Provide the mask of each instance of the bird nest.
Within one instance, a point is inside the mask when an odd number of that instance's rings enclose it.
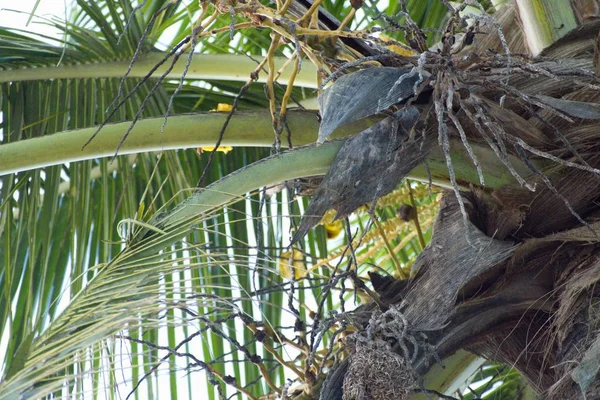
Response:
[[[393,307],[384,313],[377,311],[373,313],[366,330],[356,333],[348,338],[348,343],[354,350],[344,381],[344,400],[363,400],[406,399],[418,389],[418,377],[414,370],[413,365],[418,355],[429,348],[426,337],[422,334],[411,330],[407,320],[397,307]]]
[[[415,380],[411,367],[402,357],[389,350],[368,346],[361,346],[352,357],[349,368],[344,380],[344,400],[373,400],[396,399],[404,399],[414,392]]]

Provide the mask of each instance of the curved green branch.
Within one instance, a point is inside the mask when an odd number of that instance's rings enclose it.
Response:
[[[123,61],[99,62],[95,63],[27,68],[3,70],[0,76],[0,82],[10,82],[57,79],[112,78],[120,78],[124,76],[130,64],[129,60]],[[257,67],[257,63],[249,57],[244,55],[222,54],[215,55],[197,54],[192,60],[186,74],[186,79],[209,80],[247,81],[252,71]],[[141,78],[147,75],[152,68],[165,57],[166,53],[158,52],[151,52],[139,58],[134,64],[128,76],[132,78]],[[316,68],[310,63],[305,63],[303,67],[294,80],[294,86],[301,87],[316,88]],[[184,71],[187,57],[180,57],[166,77],[170,79],[180,79]],[[152,76],[157,77],[161,76],[171,63],[167,61],[164,65],[157,69]],[[289,80],[291,68],[287,68],[282,74],[278,82],[285,83]],[[283,57],[275,57],[275,66],[277,70],[288,60]],[[258,81],[265,82],[267,74],[260,74]]]
[[[129,122],[106,125],[94,139],[84,148],[83,146],[98,128],[94,127],[62,132],[51,135],[0,145],[0,175],[65,163],[96,158],[113,156],[118,144],[129,126]],[[215,145],[228,113],[209,112],[205,113],[179,115],[170,117],[163,133],[160,132],[165,118],[151,118],[139,121],[133,128],[118,153],[125,154]],[[221,144],[225,146],[248,146],[267,147],[273,145],[274,137],[269,110],[239,112],[235,113],[226,131]],[[311,143],[316,139],[319,126],[316,111],[297,111],[288,111],[287,123],[292,133],[292,143],[299,146]],[[343,132],[346,135],[357,133],[369,126],[370,121],[362,121],[351,126]],[[287,140],[282,137],[282,145],[286,146]]]
[[[125,122],[106,125],[93,141],[83,148],[88,139],[95,132],[96,127],[61,132],[51,135],[0,145],[0,175],[65,163],[114,155],[117,145],[131,123]],[[161,135],[163,117],[140,120],[133,128],[118,154],[128,154],[151,151],[158,151],[206,146],[214,146],[228,113],[209,112],[172,116]],[[272,146],[274,138],[270,115],[267,110],[237,112],[232,118],[222,142],[223,146],[250,146],[265,147]],[[295,147],[313,143],[317,135],[319,124],[316,111],[290,110],[287,115],[287,121],[292,133],[292,141]],[[486,186],[496,188],[513,182],[513,178],[487,146],[474,143],[474,151],[484,167]],[[460,143],[456,141],[453,145],[453,159],[459,182],[477,184],[478,180],[470,159]],[[443,155],[434,152],[430,160],[432,179],[443,186],[448,179]],[[346,137],[364,130],[373,123],[375,119],[367,119],[347,125],[333,133],[332,138]],[[252,189],[300,176],[308,176],[301,165],[295,167],[296,176],[281,176],[279,180],[257,184]],[[423,166],[413,171],[413,179],[423,180],[428,178]],[[286,165],[276,167],[281,174]],[[286,146],[287,140],[282,137],[282,145]],[[520,161],[514,159],[514,165],[520,165]],[[523,165],[521,172],[529,173]],[[302,152],[320,151],[303,149]]]
[[[151,257],[166,247],[187,236],[191,227],[205,214],[247,194],[256,189],[277,184],[284,181],[307,176],[322,175],[326,173],[344,141],[331,141],[319,146],[311,145],[299,148],[261,160],[231,174],[205,188],[199,189],[171,210],[156,214],[149,223],[169,233],[148,235],[148,229],[139,230],[132,244],[140,246],[140,251],[136,257]],[[494,189],[516,183],[515,179],[487,145],[472,143],[473,152],[481,162],[487,189]],[[477,173],[468,154],[459,139],[451,140],[451,155],[457,182],[464,188],[468,188],[470,184],[477,186],[479,181]],[[436,147],[428,157],[428,161],[432,182],[438,186],[451,188],[445,157],[442,151]],[[428,183],[429,178],[424,166],[419,166],[410,173],[408,178]],[[512,155],[509,159],[516,171],[523,176],[529,175],[531,171],[518,159]],[[339,129],[335,134],[340,135]],[[350,133],[344,129],[345,134]]]
[[[65,163],[114,155],[118,144],[129,126],[130,122],[106,125],[94,139],[84,148],[82,148],[97,128],[93,127],[63,132],[36,138],[0,145],[0,175]],[[162,134],[161,129],[164,121],[163,117],[141,120],[133,128],[118,154],[126,154],[215,145],[228,113],[207,112],[203,113],[171,116]],[[271,117],[268,110],[237,112],[231,120],[222,142],[223,146],[272,146],[274,139]],[[318,124],[316,111],[288,111],[287,123],[292,133],[293,145],[304,145],[312,142],[317,138]],[[356,133],[369,126],[368,120],[353,125],[346,134]],[[282,137],[282,146],[288,142]]]

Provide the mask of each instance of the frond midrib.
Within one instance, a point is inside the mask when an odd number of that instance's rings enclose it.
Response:
[[[117,78],[125,76],[131,62],[128,60],[100,62],[55,66],[17,68],[3,70],[0,74],[0,82],[11,82],[56,79]],[[187,69],[186,78],[198,80],[217,80],[245,82],[250,78],[250,74],[257,66],[256,62],[244,55],[226,54],[196,54]],[[151,69],[168,54],[163,52],[151,52],[137,59],[128,74],[128,78],[141,78],[146,77]],[[316,68],[311,63],[305,63],[293,82],[297,87],[316,88]],[[186,67],[187,57],[180,57],[170,72],[166,75],[166,79],[180,79]],[[160,77],[170,65],[169,60],[164,65],[157,69],[151,76]],[[281,75],[279,82],[286,83],[290,76],[290,70],[286,68]],[[276,57],[275,62],[276,69],[281,68],[288,58],[283,57]],[[266,82],[266,74],[259,74],[258,82]]]

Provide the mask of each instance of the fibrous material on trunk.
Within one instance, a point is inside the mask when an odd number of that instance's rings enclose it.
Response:
[[[462,216],[455,197],[447,195],[443,200],[434,227],[434,233],[430,245],[419,255],[413,267],[416,271],[417,277],[402,301],[405,316],[411,321],[411,325],[416,329],[427,331],[441,329],[448,321],[454,310],[454,305],[461,288],[477,277],[498,266],[514,252],[516,245],[510,241],[501,241],[487,236],[469,221],[467,228],[463,224]]]
[[[422,163],[432,146],[432,141],[425,137],[411,135],[411,130],[420,118],[420,111],[413,106],[399,111],[370,128],[347,140],[340,149],[335,159],[320,185],[303,217],[301,224],[294,236],[292,243],[298,242],[308,230],[318,223],[329,208],[337,210],[336,219],[343,218],[360,206],[375,201],[380,197],[392,191],[409,172]]]

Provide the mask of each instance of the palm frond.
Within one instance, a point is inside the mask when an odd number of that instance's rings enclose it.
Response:
[[[40,335],[64,308],[58,301],[76,295],[96,273],[92,266],[115,257],[121,249],[120,240],[115,228],[118,221],[136,214],[146,182],[154,182],[147,193],[157,196],[159,192],[171,196],[195,184],[194,178],[167,180],[164,172],[161,181],[151,180],[156,155],[142,153],[136,157],[124,156],[111,163],[105,159],[76,162],[2,177],[1,217],[0,232],[3,258],[0,279],[2,288],[1,337],[10,338],[2,355],[5,376],[20,368],[20,356],[29,353],[26,345],[31,337]],[[55,25],[67,31],[67,41],[48,44],[48,38],[36,38],[3,28],[1,32],[2,69],[53,68],[59,61],[63,65],[110,61],[115,59],[128,60],[133,56],[148,20],[168,2],[147,2],[146,6],[134,13],[128,2],[82,2],[70,26]],[[73,129],[94,126],[104,120],[104,112],[117,95],[120,78],[84,78],[3,82],[1,92],[2,116],[2,145]],[[113,121],[130,121],[148,96],[143,116],[163,116],[174,86],[160,87],[150,95],[153,82],[141,84],[126,106],[112,117]],[[217,101],[231,101],[233,94],[217,89],[203,90],[196,86],[189,86],[189,92],[184,89],[180,107],[186,107],[183,99],[193,93],[196,98],[195,108],[211,109]],[[195,174],[200,170],[200,157],[191,151],[168,157],[170,174],[174,175],[196,164]],[[160,16],[146,39],[157,39],[166,26],[164,21],[174,24],[188,15],[185,9],[177,13]],[[264,156],[264,152],[238,150],[237,160],[248,162]],[[141,81],[138,77],[123,82],[124,91],[128,92]],[[198,97],[203,93],[218,97],[201,105]],[[120,18],[123,9],[131,21],[126,30]],[[259,100],[249,101],[247,108],[256,105]],[[145,44],[146,51],[153,47]],[[45,79],[42,73],[37,79]]]

